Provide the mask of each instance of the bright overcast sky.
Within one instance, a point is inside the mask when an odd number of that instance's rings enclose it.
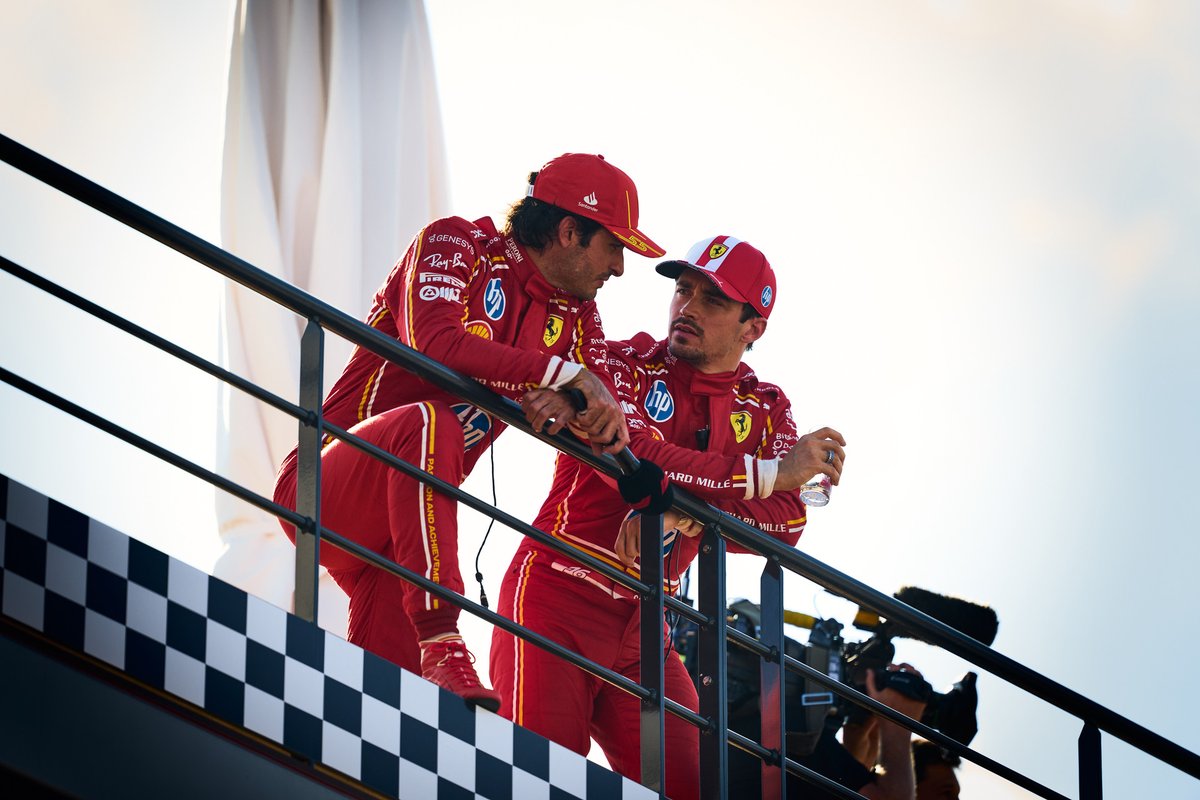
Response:
[[[790,394],[801,428],[833,424],[849,438],[847,472],[829,507],[812,511],[803,549],[885,593],[910,584],[993,606],[1001,621],[996,649],[1182,745],[1200,751],[1186,676],[1200,649],[1191,603],[1200,548],[1191,502],[1200,472],[1200,226],[1200,8],[1189,2],[1080,2],[748,3],[610,1],[601,14],[552,0],[514,4],[457,0],[430,9],[455,214],[498,216],[521,193],[525,174],[561,151],[599,151],[631,174],[641,188],[642,228],[675,256],[704,235],[726,232],[757,244],[779,272],[779,309],[747,362]],[[129,0],[101,6],[80,1],[0,5],[0,130],[209,240],[218,241],[218,187],[230,18],[226,3],[169,4]],[[0,166],[0,253],[215,359],[218,279],[59,196]],[[215,388],[0,275],[0,364],[205,464],[213,464]],[[216,558],[211,491],[0,385],[6,429],[0,471],[202,567]],[[977,748],[1075,797],[1075,725],[984,676]],[[626,275],[598,298],[609,335],[664,334],[669,286],[640,259],[628,258]],[[494,452],[500,505],[530,520],[547,486],[551,455],[509,435]],[[1197,797],[1200,785],[1105,738],[1107,796]],[[849,621],[854,610],[798,580],[788,584],[788,608]],[[945,690],[968,666],[912,643],[900,652]],[[497,529],[484,554],[489,587],[496,585],[516,538]],[[756,560],[734,557],[730,595],[757,596]],[[464,514],[463,561],[473,556],[484,522]],[[488,498],[490,473],[484,460],[466,488]],[[1004,797],[971,774],[964,797]]]

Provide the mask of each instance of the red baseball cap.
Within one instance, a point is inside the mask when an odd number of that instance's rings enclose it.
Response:
[[[748,303],[764,318],[768,317],[774,304],[776,289],[776,277],[766,257],[750,244],[729,236],[715,236],[698,241],[688,252],[685,259],[662,262],[656,266],[656,272],[674,279],[686,268],[692,268],[704,274],[721,292],[734,301]]]
[[[666,252],[638,230],[638,199],[635,185],[628,175],[606,161],[602,155],[567,153],[549,161],[539,170],[526,195],[598,222],[620,240],[628,250],[646,257],[662,257]]]

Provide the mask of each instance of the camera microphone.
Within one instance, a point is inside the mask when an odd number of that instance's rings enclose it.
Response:
[[[994,640],[998,629],[998,617],[992,608],[961,599],[938,594],[918,587],[909,586],[900,588],[893,596],[897,599],[989,647]],[[920,633],[904,629],[900,623],[886,624],[879,615],[866,609],[860,608],[854,619],[854,626],[864,630],[873,631],[885,625],[889,626],[891,635],[915,639],[931,644],[936,644],[924,639]]]

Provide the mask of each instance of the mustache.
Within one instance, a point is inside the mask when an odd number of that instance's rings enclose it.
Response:
[[[671,321],[671,328],[673,331],[676,327],[683,326],[693,331],[698,334],[702,334],[703,332],[701,328],[689,319],[680,317]]]

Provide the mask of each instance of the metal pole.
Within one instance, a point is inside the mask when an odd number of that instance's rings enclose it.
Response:
[[[640,731],[641,737],[641,773],[643,785],[665,797],[664,641],[663,636],[664,617],[663,596],[663,531],[661,515],[640,515],[640,578],[650,588],[640,601],[640,645],[641,663],[640,682],[650,693],[641,703]]]
[[[1099,729],[1090,724],[1085,724],[1080,735],[1078,744],[1079,760],[1079,766],[1080,800],[1102,800],[1102,777],[1101,742]]]
[[[698,632],[697,655],[699,715],[713,721],[712,729],[700,733],[701,800],[728,800],[728,747],[727,662],[727,625],[725,560],[726,542],[714,525],[704,531],[698,560],[699,572],[698,606],[701,613],[711,620],[710,624],[701,626]]]
[[[310,416],[299,420],[296,511],[313,522],[313,529],[297,527],[295,544],[296,550],[294,604],[294,614],[312,622],[317,622],[317,591],[319,559],[320,492],[321,468],[320,456],[324,432],[321,405],[323,397],[322,384],[324,331],[315,319],[310,318],[301,340],[299,404]]]
[[[780,757],[775,763],[762,762],[762,798],[786,798],[786,773],[782,766],[786,738],[785,729],[785,703],[783,655],[784,650],[782,570],[777,560],[768,558],[760,580],[760,601],[761,617],[759,631],[759,641],[771,650],[771,655],[760,660],[760,689],[761,742],[764,747]]]

